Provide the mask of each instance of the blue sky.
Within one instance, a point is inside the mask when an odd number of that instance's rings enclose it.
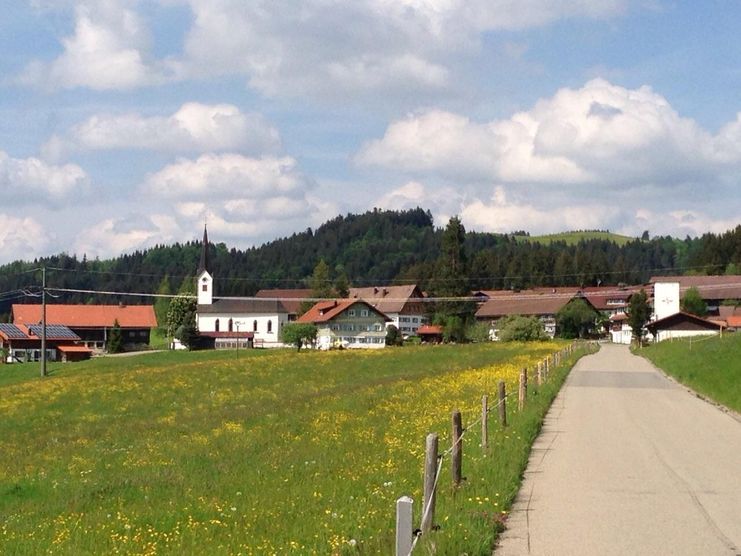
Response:
[[[693,235],[723,231],[741,223],[741,46],[741,5],[738,1],[674,2],[659,0],[355,0],[258,1],[238,0],[22,0],[6,3],[0,27],[0,186],[0,262],[60,252],[103,258],[156,244],[196,239],[206,220],[212,239],[243,248],[316,225],[338,214],[379,208],[429,207],[439,225],[458,213],[469,230],[504,232],[523,229],[536,233],[599,228],[627,234]]]

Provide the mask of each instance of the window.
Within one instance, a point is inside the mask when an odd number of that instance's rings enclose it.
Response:
[[[363,317],[368,317],[369,312],[368,311],[367,309],[362,309],[360,313],[360,316]]]
[[[268,320],[267,325],[267,333],[272,333],[272,321],[270,320]]]
[[[215,321],[215,331],[218,332],[220,331],[220,320],[217,318]]]
[[[203,292],[207,292],[208,290],[208,285],[204,283],[202,286],[202,290]]]
[[[228,330],[229,332],[233,332],[233,320],[230,318],[228,322]]]
[[[258,322],[259,321],[255,320],[253,322],[253,332],[257,332],[258,330]]]
[[[349,311],[348,309],[348,316],[353,317],[355,316],[355,311],[354,309],[350,309]]]

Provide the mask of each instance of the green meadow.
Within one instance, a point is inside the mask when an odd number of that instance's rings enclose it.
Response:
[[[666,341],[640,349],[639,354],[646,357],[663,370],[695,391],[711,399],[736,411],[741,413],[741,333],[727,333],[722,337],[700,338]]]
[[[50,364],[50,377],[38,378],[38,365],[0,366],[0,553],[18,555],[61,554],[392,554],[396,498],[409,494],[415,501],[415,521],[419,522],[425,435],[439,432],[442,452],[449,444],[450,410],[460,408],[465,424],[479,418],[482,393],[494,397],[500,378],[515,393],[518,372],[562,348],[562,342],[536,344],[477,344],[461,346],[421,346],[365,352],[309,352],[254,350],[184,353],[156,353],[127,358],[101,358],[78,364]],[[452,488],[447,461],[440,480],[436,521],[440,528],[419,543],[417,552],[425,554],[433,541],[439,553],[488,554],[517,491],[530,448],[544,415],[578,352],[555,371],[546,385],[530,389],[525,411],[517,412],[515,397],[508,405],[509,428],[499,427],[495,412],[490,419],[489,451],[482,450],[479,429],[472,428],[464,440],[463,487]]]
[[[635,240],[636,238],[608,232],[598,231],[576,231],[572,232],[567,232],[537,236],[515,236],[518,242],[529,242],[540,243],[546,245],[557,242],[562,242],[568,245],[576,245],[581,241],[597,239],[611,241],[621,246]]]

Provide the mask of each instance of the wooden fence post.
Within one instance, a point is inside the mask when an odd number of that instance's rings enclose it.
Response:
[[[543,376],[542,363],[538,361],[537,368],[536,383],[539,387],[542,386],[543,382]]]
[[[520,375],[518,397],[518,408],[520,412],[524,409],[527,392],[527,368],[522,368]]]
[[[438,452],[438,435],[435,433],[429,433],[426,439],[424,474],[422,515],[420,528],[423,534],[429,533],[432,529],[436,501],[435,482],[437,470]]]
[[[482,441],[481,443],[483,452],[486,452],[488,445],[488,395],[484,394],[482,398],[482,420],[481,418],[482,428],[481,432],[482,436]]]
[[[413,499],[407,496],[403,496],[398,499],[396,505],[396,556],[409,556],[413,542]]]
[[[500,423],[503,428],[507,426],[506,407],[506,389],[505,382],[501,379],[498,384],[498,410]]]
[[[463,432],[461,411],[455,409],[452,414],[452,432],[451,436],[452,440],[452,445],[451,460],[453,485],[456,487],[460,485],[462,478],[462,436]]]

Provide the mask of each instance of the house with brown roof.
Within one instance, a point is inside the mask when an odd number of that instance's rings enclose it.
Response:
[[[719,334],[725,326],[721,323],[702,318],[696,315],[680,311],[672,315],[648,323],[646,327],[653,337],[653,341],[657,342],[679,338],[684,338],[692,336],[703,336]]]
[[[490,291],[487,300],[480,306],[475,315],[477,320],[490,323],[492,340],[497,338],[497,323],[503,317],[513,315],[530,316],[539,318],[543,324],[545,331],[550,337],[554,337],[556,333],[556,313],[573,300],[577,298],[583,299],[591,305],[588,299],[579,292],[578,288],[538,288],[531,290],[525,290],[518,292],[507,292],[499,295],[494,291]]]
[[[330,301],[325,301],[317,303],[297,319],[297,323],[314,323],[317,327],[317,349],[328,349],[339,346],[350,349],[375,349],[385,347],[386,325],[391,319],[367,302],[363,300],[353,299],[341,299]]]
[[[74,304],[47,304],[46,309],[46,325],[60,325],[68,327],[78,336],[81,344],[98,352],[105,351],[111,330],[117,320],[121,329],[123,342],[126,349],[149,346],[151,329],[157,327],[157,321],[153,307],[149,305],[96,305]],[[42,305],[14,304],[11,309],[13,324],[30,326],[40,324],[42,319]]]
[[[389,286],[380,286],[349,289],[349,299],[362,299],[387,316],[391,319],[387,324],[396,326],[404,337],[416,335],[419,327],[427,322],[427,308],[424,301],[425,297],[419,287],[413,283],[409,285]]]

